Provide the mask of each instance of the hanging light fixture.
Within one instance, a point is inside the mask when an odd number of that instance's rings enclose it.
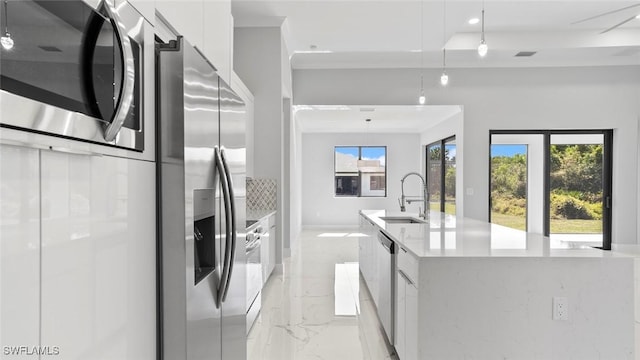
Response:
[[[8,50],[12,49],[14,45],[14,41],[11,37],[10,33],[8,31],[8,3],[7,5],[8,0],[4,0],[5,29],[5,33],[4,36],[0,37],[0,43],[4,49]]]
[[[381,165],[381,161],[378,159],[357,159],[357,165],[358,171],[367,173],[371,173],[380,172]],[[365,119],[366,125],[366,140],[368,140],[369,128],[371,122],[371,118]]]
[[[446,71],[446,0],[443,0],[443,71],[440,78],[440,82],[442,86],[446,86],[447,85],[449,81],[449,77]]]
[[[484,0],[483,0],[482,4],[482,8],[481,25],[482,26],[481,33],[481,41],[478,47],[478,54],[482,57],[486,56],[488,52],[488,45],[486,44],[485,37],[485,17]]]
[[[444,86],[448,85],[449,79],[449,77],[446,71],[446,49],[443,49],[443,73],[441,74],[440,81],[441,85]]]
[[[423,0],[421,0],[420,3],[421,4],[420,9],[420,42],[421,42],[420,46],[421,50],[420,52],[421,56],[420,81],[420,94],[418,100],[420,105],[424,105],[426,102],[426,98],[424,90],[423,72],[424,66],[424,50],[423,29],[424,21]]]

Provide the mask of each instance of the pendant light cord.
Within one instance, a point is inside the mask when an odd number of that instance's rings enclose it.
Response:
[[[4,0],[4,8],[5,26],[5,34],[8,34],[8,0]]]
[[[443,72],[446,68],[446,39],[447,11],[446,0],[443,0]]]
[[[481,34],[481,39],[483,43],[485,40],[485,20],[484,22],[485,14],[485,5],[484,0],[482,2],[482,10],[481,17],[482,15]]]
[[[420,43],[421,51],[421,69],[420,67],[421,73],[421,95],[425,94],[424,93],[423,79],[424,59],[424,33],[423,29],[424,23],[424,0],[421,0],[420,3],[421,4],[420,11],[420,20],[421,18],[420,27],[420,39],[421,45]]]

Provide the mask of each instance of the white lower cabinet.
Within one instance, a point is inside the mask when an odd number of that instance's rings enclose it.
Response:
[[[276,212],[269,217],[269,236],[270,240],[268,249],[269,251],[269,259],[267,269],[267,279],[273,271],[275,267],[276,263],[276,241],[277,237],[276,216]]]
[[[105,156],[76,155],[41,150],[41,192],[42,196],[41,261],[41,342],[43,346],[59,346],[61,359],[155,359],[156,340],[155,227],[155,164],[150,162]]]
[[[30,348],[40,346],[39,334],[40,258],[40,239],[39,150],[5,145],[0,145],[0,323],[0,344],[2,348],[0,358],[15,359],[39,359],[38,355],[29,355],[16,348],[23,346]]]
[[[405,266],[405,264],[411,264],[414,259],[402,248],[398,246],[398,267],[396,273],[396,295],[395,300],[396,304],[395,325],[395,346],[399,359],[404,360],[409,360],[418,359],[418,290],[417,273],[409,266]]]
[[[376,301],[378,293],[378,288],[374,280],[378,277],[376,264],[377,258],[374,246],[378,246],[376,235],[377,237],[377,228],[361,215],[360,217],[360,226],[359,230],[361,234],[359,241],[359,264],[360,270],[374,302]]]
[[[269,216],[267,223],[268,230],[261,238],[261,259],[263,275],[263,284],[265,284],[275,268],[275,251],[276,247],[275,240],[276,233],[275,214]]]

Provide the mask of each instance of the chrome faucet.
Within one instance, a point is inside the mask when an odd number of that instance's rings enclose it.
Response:
[[[415,172],[410,172],[403,176],[401,180],[401,199],[399,199],[401,213],[406,211],[406,207],[405,203],[411,204],[411,202],[423,202],[424,206],[424,210],[419,210],[419,216],[426,219],[428,208],[428,191],[425,179],[419,173]],[[415,175],[419,177],[422,182],[423,190],[422,199],[408,198],[404,193],[404,183],[406,178],[411,175]]]

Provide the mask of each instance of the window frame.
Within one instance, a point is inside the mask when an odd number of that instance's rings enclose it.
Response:
[[[388,147],[384,145],[336,145],[335,144],[333,154],[334,167],[333,174],[333,190],[334,198],[387,198],[388,194],[387,187],[387,178],[388,174],[387,169]],[[354,176],[349,174],[355,174],[352,172],[338,172],[336,166],[336,154],[338,148],[358,148],[358,155],[357,160],[362,160],[362,152],[363,148],[384,148],[385,163],[384,164],[384,176],[385,180],[384,189],[384,195],[362,195],[363,172],[357,170],[358,185],[358,195],[338,195],[336,192],[336,178],[339,176]],[[370,173],[373,174],[382,174],[380,173]],[[382,175],[373,175],[377,177]]]

